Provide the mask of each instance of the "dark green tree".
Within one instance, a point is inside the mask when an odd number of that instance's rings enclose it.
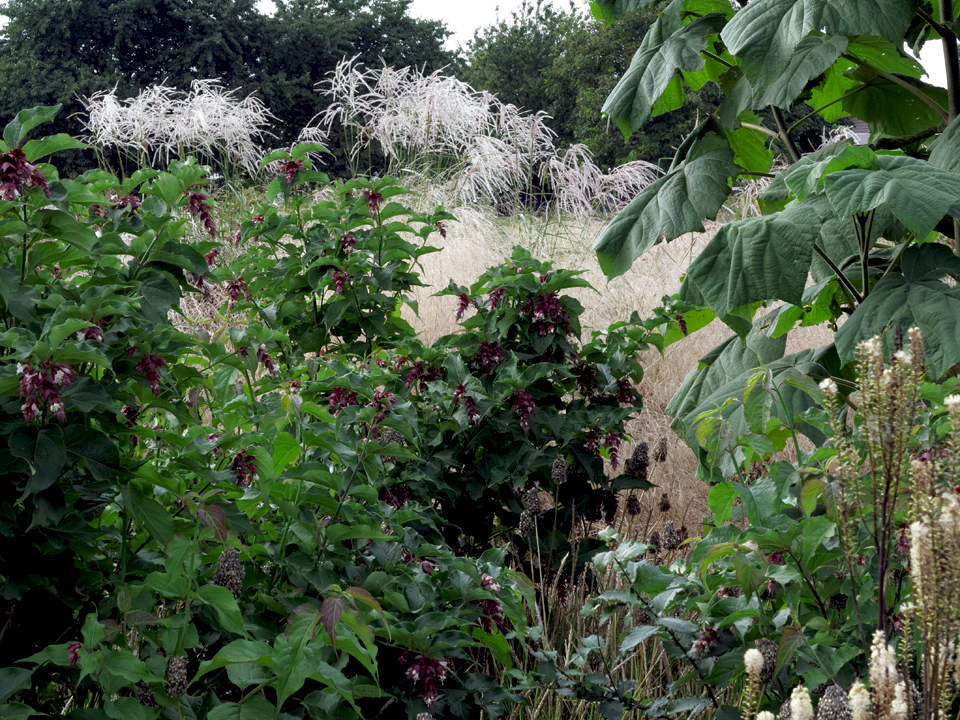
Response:
[[[584,143],[590,148],[598,165],[605,169],[628,161],[641,159],[651,162],[669,161],[676,147],[702,117],[715,109],[720,100],[719,87],[711,84],[695,90],[685,86],[683,104],[679,109],[653,117],[628,139],[624,138],[615,124],[606,121],[602,113],[604,101],[626,72],[647,30],[662,10],[665,3],[657,3],[627,15],[608,26],[598,22],[582,22],[556,46],[552,65],[542,72],[553,120],[552,126],[563,140]]]
[[[567,38],[582,28],[586,20],[571,1],[569,11],[559,10],[546,0],[524,0],[521,6],[507,18],[502,18],[495,24],[479,30],[467,44],[467,60],[461,76],[478,90],[485,90],[494,94],[503,102],[512,104],[529,111],[544,111],[553,114],[554,98],[548,92],[543,73],[552,66],[556,53]]]

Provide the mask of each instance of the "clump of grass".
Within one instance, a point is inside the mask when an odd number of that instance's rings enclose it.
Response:
[[[218,165],[228,178],[232,168],[241,168],[251,176],[255,175],[263,155],[261,144],[272,135],[268,130],[276,119],[263,102],[252,94],[240,100],[236,90],[225,89],[219,79],[193,80],[190,90],[185,91],[161,84],[144,89],[136,96],[122,101],[117,95],[117,88],[102,91],[83,99],[87,141],[103,149],[114,148],[134,160],[148,165],[167,164],[173,159],[195,154]]]

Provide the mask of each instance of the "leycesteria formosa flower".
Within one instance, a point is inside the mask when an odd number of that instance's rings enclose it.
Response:
[[[349,281],[350,275],[346,271],[338,270],[333,273],[333,279],[335,286],[335,290],[338,295],[342,295]]]
[[[616,432],[609,432],[604,436],[603,444],[608,450],[612,468],[617,469],[619,462],[618,452],[622,441],[620,434]]]
[[[281,164],[280,169],[280,174],[286,176],[286,182],[288,186],[293,186],[299,173],[305,169],[304,163],[300,160],[288,160]]]
[[[17,369],[20,374],[19,394],[24,400],[21,409],[25,422],[30,423],[38,417],[44,409],[48,410],[62,423],[66,421],[65,408],[58,388],[71,386],[78,375],[71,364],[41,361],[36,369],[28,359],[23,363],[18,363]]]
[[[262,363],[265,369],[270,375],[274,375],[277,373],[278,367],[270,354],[265,351],[262,347],[257,349],[257,357],[260,363]]]
[[[369,216],[371,220],[374,220],[384,199],[381,193],[374,191],[364,191],[364,195],[367,200],[369,212]]]
[[[471,299],[466,293],[458,293],[458,305],[455,318],[458,322],[461,320],[467,308],[472,305],[476,305],[476,301]]]
[[[329,404],[329,412],[336,417],[344,407],[358,405],[356,391],[343,389],[345,388],[335,387],[331,393]]]
[[[211,239],[216,240],[216,228],[212,213],[212,207],[206,202],[210,196],[205,193],[187,190],[183,195],[188,199],[187,209],[193,217],[199,217],[210,235]]]
[[[238,475],[237,487],[245,487],[249,486],[258,479],[256,461],[255,455],[242,450],[236,453],[230,465],[230,469],[234,470]]]
[[[339,247],[347,255],[351,254],[354,250],[357,240],[353,234],[349,233],[344,233],[339,240]]]
[[[19,148],[14,148],[8,152],[0,154],[0,199],[11,201],[22,196],[25,189],[31,187],[40,187],[49,199],[50,191],[46,180],[41,170],[28,161],[23,151]]]
[[[491,342],[482,341],[479,350],[470,362],[470,367],[476,371],[482,376],[491,373],[496,365],[503,362],[504,358],[502,350],[498,342],[495,341]]]
[[[511,410],[517,414],[520,420],[521,427],[525,435],[530,429],[529,418],[536,413],[537,409],[533,396],[525,391],[516,391],[511,396]]]
[[[139,361],[136,367],[137,372],[145,375],[155,396],[159,396],[160,392],[159,382],[160,376],[157,369],[168,366],[164,358],[152,354]]]
[[[252,301],[252,295],[246,282],[241,278],[236,278],[228,283],[226,287],[227,293],[230,300],[230,307],[232,307],[242,295],[246,301]]]
[[[74,642],[69,644],[67,648],[68,656],[69,661],[71,665],[76,665],[80,658],[79,653],[82,647],[82,643],[78,642]]]
[[[498,599],[491,598],[487,599],[483,599],[479,601],[483,614],[479,621],[482,628],[487,632],[493,632],[495,627],[505,634],[509,628],[503,613],[502,603]],[[490,575],[483,573],[481,580],[481,587],[490,590],[495,593],[501,591],[501,585],[494,580]]]
[[[411,658],[411,651],[404,651],[399,658],[400,666],[408,666],[406,673],[407,678],[419,686],[420,695],[428,707],[439,699],[440,695],[438,687],[446,679],[448,672],[448,660],[431,658],[424,654],[419,654]]]
[[[562,308],[557,292],[552,292],[535,296],[526,302],[521,309],[521,313],[530,317],[540,336],[544,337],[561,329],[565,335],[569,335],[571,331],[568,313]]]
[[[504,288],[494,288],[489,294],[489,310],[495,310],[499,304],[505,292]]]

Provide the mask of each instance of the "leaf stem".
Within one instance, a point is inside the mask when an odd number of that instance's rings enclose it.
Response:
[[[791,158],[792,162],[798,162],[801,158],[801,153],[791,137],[781,110],[778,107],[770,105],[771,109],[779,130],[779,139],[785,144],[787,151]]]
[[[781,137],[779,133],[768,129],[762,126],[751,123],[741,122],[742,127],[758,131],[763,133],[771,137],[775,138],[780,139]]]
[[[719,63],[725,66],[726,68],[731,69],[736,66],[718,55],[707,50],[703,50],[702,55]]]
[[[857,292],[854,287],[839,268],[827,255],[824,250],[814,243],[813,248],[834,272],[837,276],[838,280],[850,294],[854,301],[858,305],[862,302],[862,298]]]
[[[790,125],[787,131],[791,132],[804,122],[810,119],[829,107],[861,92],[869,86],[864,84],[825,104],[815,109]]]

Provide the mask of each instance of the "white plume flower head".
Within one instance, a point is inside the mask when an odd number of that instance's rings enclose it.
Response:
[[[814,714],[811,697],[806,687],[800,685],[793,689],[790,700],[790,704],[791,720],[813,720]]]
[[[894,697],[889,709],[889,715],[890,720],[907,720],[908,708],[906,697],[906,689],[905,682],[901,681],[896,684],[894,691]]]
[[[837,395],[838,391],[838,387],[835,381],[831,378],[827,378],[819,384],[820,389],[831,399]]]
[[[960,394],[952,394],[945,397],[944,404],[950,412],[955,412],[960,411]]]
[[[756,715],[756,720],[776,720],[776,716],[770,711],[761,711]]]
[[[744,660],[745,672],[753,681],[758,682],[763,668],[764,662],[763,656],[757,648],[752,648],[747,650],[744,656]]]
[[[857,680],[850,689],[849,696],[852,713],[852,720],[868,720],[872,719],[871,708],[870,693],[861,681]]]

